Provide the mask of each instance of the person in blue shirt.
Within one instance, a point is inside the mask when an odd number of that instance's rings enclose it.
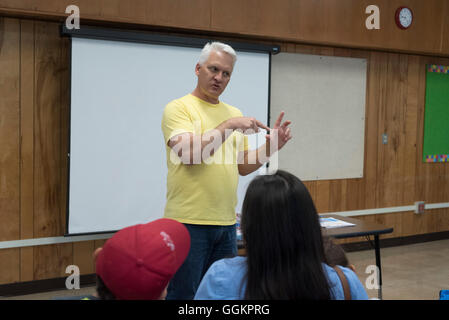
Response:
[[[344,299],[344,290],[336,271],[326,263],[318,214],[309,192],[300,179],[285,171],[279,170],[274,174],[257,176],[248,186],[242,209],[241,226],[247,256],[223,259],[213,263],[204,276],[194,298],[199,300],[214,299],[219,300],[238,299],[258,300],[271,299],[295,300],[300,299],[316,300],[335,299]],[[340,267],[348,282],[352,299],[368,299],[366,291],[355,273],[347,267]]]

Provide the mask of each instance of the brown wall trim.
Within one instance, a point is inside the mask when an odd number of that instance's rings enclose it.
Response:
[[[65,283],[66,277],[61,278],[56,278],[23,282],[8,284],[0,285],[0,297],[7,297],[32,294],[66,289]],[[80,275],[80,287],[91,286],[95,285],[96,281],[96,274],[90,274],[88,275]],[[72,290],[75,297],[77,294],[77,290]]]
[[[449,239],[449,231],[443,231],[445,232],[440,232],[409,236],[403,237],[390,238],[384,239],[380,238],[380,247],[383,248],[399,246],[408,245],[419,243]],[[340,244],[346,252],[360,251],[373,249],[372,243],[368,241],[364,241],[360,242]]]

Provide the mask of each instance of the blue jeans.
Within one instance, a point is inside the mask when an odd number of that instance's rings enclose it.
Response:
[[[222,258],[233,257],[237,255],[236,225],[225,226],[199,225],[185,224],[190,234],[191,240],[191,245],[189,253],[185,261],[170,282],[166,299],[169,300],[192,300],[196,292],[202,278],[212,263]]]

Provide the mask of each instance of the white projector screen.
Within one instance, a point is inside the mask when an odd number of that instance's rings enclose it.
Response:
[[[194,71],[201,49],[176,46],[81,38],[73,37],[71,53],[71,99],[68,214],[67,234],[95,233],[115,231],[130,225],[149,222],[163,216],[166,197],[166,155],[161,126],[162,111],[167,103],[193,91],[197,80]],[[268,110],[270,53],[257,53],[241,52],[237,51],[238,57],[230,83],[222,96],[221,100],[240,109],[244,115],[254,117],[267,124]],[[240,177],[236,213],[240,210],[247,185],[257,172],[245,177]],[[250,148],[255,148],[265,141],[264,134],[249,136]]]

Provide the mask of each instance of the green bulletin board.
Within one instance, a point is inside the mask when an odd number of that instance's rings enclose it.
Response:
[[[424,121],[423,162],[449,162],[449,66],[433,65],[427,65],[426,82],[425,114]]]

